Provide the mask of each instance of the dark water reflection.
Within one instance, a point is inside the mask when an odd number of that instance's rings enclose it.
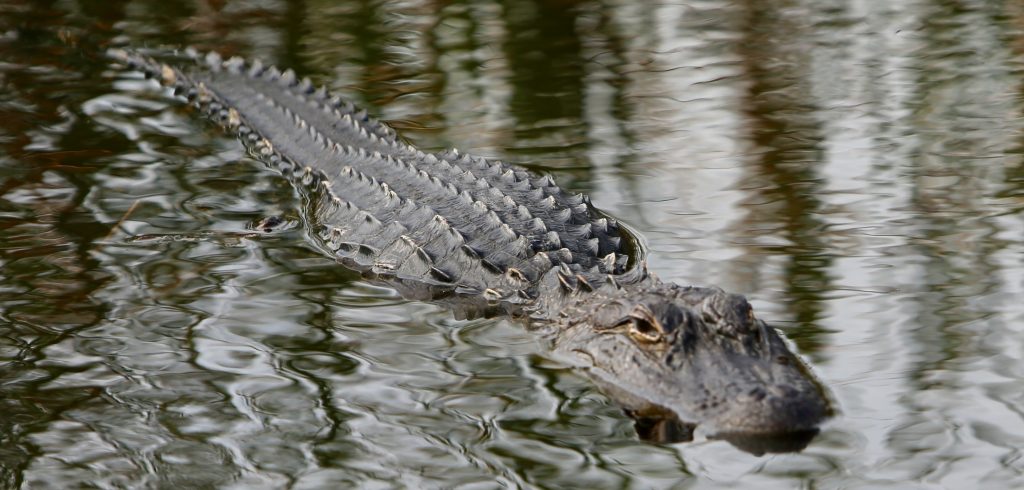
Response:
[[[124,487],[464,487],[639,488],[686,486],[907,488],[1024,485],[1024,305],[1024,164],[1024,69],[1024,7],[1013,1],[856,2],[784,1],[649,3],[548,0],[532,2],[24,1],[0,7],[0,488]],[[301,226],[254,234],[252,224],[269,215],[298,220],[297,201],[287,184],[244,157],[239,145],[139,81],[118,77],[98,55],[109,43],[193,45],[285,64],[356,99],[426,148],[458,147],[548,171],[645,235],[653,268],[668,279],[719,286],[749,295],[762,316],[785,331],[832,389],[843,412],[802,453],[757,457],[718,441],[653,445],[639,441],[630,420],[574,371],[544,357],[545,349],[517,325],[495,320],[456,321],[441,308],[402,300],[323,259],[304,245]]]

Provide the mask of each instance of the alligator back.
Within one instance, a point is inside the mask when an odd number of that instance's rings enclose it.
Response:
[[[385,278],[428,287],[409,295],[419,297],[455,292],[460,296],[478,296],[489,301],[531,301],[544,274],[556,267],[584,281],[622,272],[627,260],[619,225],[596,211],[585,196],[565,193],[548,178],[502,162],[464,155],[455,150],[431,155],[401,141],[393,130],[324,88],[315,89],[308,79],[298,80],[294,73],[235,58],[224,60],[214,52],[203,57],[193,52],[160,58],[177,59],[168,65],[141,53],[113,50],[110,55],[183,94],[212,119],[240,136],[253,153],[292,180],[307,199],[312,234],[320,247],[351,267]]]

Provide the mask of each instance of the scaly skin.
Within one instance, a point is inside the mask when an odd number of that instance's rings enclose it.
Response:
[[[823,389],[775,330],[756,318],[745,298],[713,288],[683,287],[661,281],[647,271],[633,236],[594,208],[585,196],[565,193],[546,176],[540,177],[518,167],[448,151],[429,155],[401,141],[394,131],[343,100],[288,72],[235,58],[225,61],[217,55],[160,53],[170,65],[138,52],[111,50],[110,56],[185,95],[206,115],[240,137],[253,154],[286,176],[304,196],[311,237],[321,250],[350,267],[393,285],[408,297],[448,304],[459,317],[501,313],[527,318],[530,326],[550,337],[555,352],[568,357],[636,418],[670,420],[683,429],[702,424],[709,434],[723,437],[772,436],[812,432],[833,412]],[[685,431],[669,439],[686,439]],[[770,443],[754,452],[773,449]]]

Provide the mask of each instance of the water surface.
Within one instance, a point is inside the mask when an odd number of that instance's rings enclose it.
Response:
[[[1012,1],[828,1],[810,0],[649,2],[541,0],[531,2],[21,1],[0,5],[0,487],[5,488],[690,488],[1015,488],[1024,484],[1024,162],[1024,8]],[[833,393],[841,412],[803,452],[757,456],[720,441],[654,445],[639,440],[628,417],[578,373],[547,357],[545,346],[519,325],[501,319],[456,321],[444,308],[406,300],[345,270],[306,246],[301,225],[264,235],[251,226],[268,215],[298,223],[300,202],[285,181],[246,157],[239,144],[140,78],[115,72],[100,55],[107,45],[193,46],[289,66],[370,108],[425,150],[454,146],[552,174],[562,186],[591,194],[594,202],[645,237],[652,269],[665,279],[746,293],[761,317],[783,330]]]

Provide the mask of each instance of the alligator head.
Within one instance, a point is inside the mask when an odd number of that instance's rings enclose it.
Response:
[[[575,302],[571,317],[563,318],[554,342],[556,351],[582,360],[588,374],[638,421],[656,419],[672,420],[676,441],[687,436],[678,428],[700,426],[709,436],[731,440],[738,446],[749,445],[749,438],[816,434],[818,425],[833,412],[823,388],[775,330],[755,317],[746,298],[714,288],[681,287],[648,277],[637,283],[566,296]],[[771,451],[772,443],[754,442],[760,449],[751,452]]]

